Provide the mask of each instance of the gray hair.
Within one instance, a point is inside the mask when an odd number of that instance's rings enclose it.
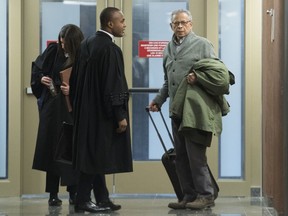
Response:
[[[183,9],[177,9],[179,10],[174,10],[171,14],[171,21],[172,23],[175,15],[181,13],[186,13],[188,16],[190,21],[192,21],[192,16],[189,10]]]

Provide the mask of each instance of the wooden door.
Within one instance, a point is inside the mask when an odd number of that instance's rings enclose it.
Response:
[[[284,2],[280,0],[267,0],[263,2],[263,11],[262,15],[263,21],[263,38],[262,45],[263,49],[262,62],[262,88],[263,92],[262,97],[262,108],[263,114],[262,118],[263,122],[263,137],[262,135],[263,143],[263,196],[267,199],[268,205],[273,206],[278,211],[279,215],[283,215],[284,203],[284,182],[283,173],[284,169],[283,148],[283,135],[284,131],[283,126],[283,77],[284,73],[283,62],[283,40],[284,32],[283,30]]]

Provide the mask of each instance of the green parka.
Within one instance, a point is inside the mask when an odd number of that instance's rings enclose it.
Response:
[[[191,85],[187,83],[186,76],[182,81],[179,86],[174,97],[174,99],[170,107],[171,118],[175,118],[181,121],[180,131],[185,131],[191,129],[198,129],[213,133],[215,135],[220,135],[222,130],[222,115],[226,115],[229,111],[229,106],[223,94],[229,94],[229,90],[230,78],[228,68],[219,59],[211,58],[206,58],[198,61],[194,64],[192,69],[197,77],[197,81],[195,84]]]

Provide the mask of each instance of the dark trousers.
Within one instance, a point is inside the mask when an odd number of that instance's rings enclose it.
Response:
[[[56,194],[59,192],[59,188],[60,176],[58,175],[53,174],[55,173],[49,172],[47,171],[46,174],[46,185],[45,192],[47,192],[52,194]]]
[[[94,194],[96,202],[98,203],[100,202],[109,200],[109,193],[106,184],[105,175],[101,174],[92,175],[81,172],[80,175],[77,193],[77,203],[82,203],[87,202],[91,200],[91,190],[93,189]]]
[[[59,191],[60,176],[55,174],[52,172],[46,172],[46,185],[45,192],[47,192],[53,194],[57,194]],[[71,194],[75,194],[77,191],[77,185],[69,185],[66,190]]]
[[[109,200],[109,193],[107,188],[106,183],[105,175],[101,174],[96,174],[94,178],[93,185],[93,192],[95,197],[96,203],[104,202]]]
[[[196,196],[202,196],[204,197],[213,195],[214,191],[212,186],[211,179],[207,165],[206,146],[193,141],[193,137],[189,136],[185,136],[178,131],[180,125],[178,122],[172,121],[172,129],[174,140],[174,147],[176,151],[176,170],[184,196],[184,200],[189,201],[195,199]]]

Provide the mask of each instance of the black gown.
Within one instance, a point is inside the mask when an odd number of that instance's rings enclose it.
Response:
[[[61,80],[60,79],[59,73],[62,69],[67,57],[59,55],[57,43],[52,43],[47,48],[32,64],[31,84],[32,92],[36,96],[39,110],[39,124],[33,163],[32,168],[34,169],[53,173],[61,177],[61,185],[75,185],[78,181],[78,173],[74,171],[71,165],[61,163],[54,160],[55,154],[55,149],[56,149],[63,121],[73,124],[72,115],[68,111],[66,104],[64,95],[60,91]],[[48,76],[52,77],[56,89],[58,93],[56,96],[52,96],[48,88],[41,83],[42,76]]]
[[[106,174],[128,172],[132,172],[132,159],[129,120],[128,101],[129,97],[128,88],[124,71],[124,63],[121,49],[114,43],[109,35],[99,30],[96,34],[83,41],[81,47],[80,54],[73,67],[72,75],[70,79],[71,100],[74,101],[73,109],[74,123],[73,164],[76,169],[88,174]],[[115,132],[118,126],[118,122],[124,118],[128,119],[128,126],[126,132],[119,134]]]

